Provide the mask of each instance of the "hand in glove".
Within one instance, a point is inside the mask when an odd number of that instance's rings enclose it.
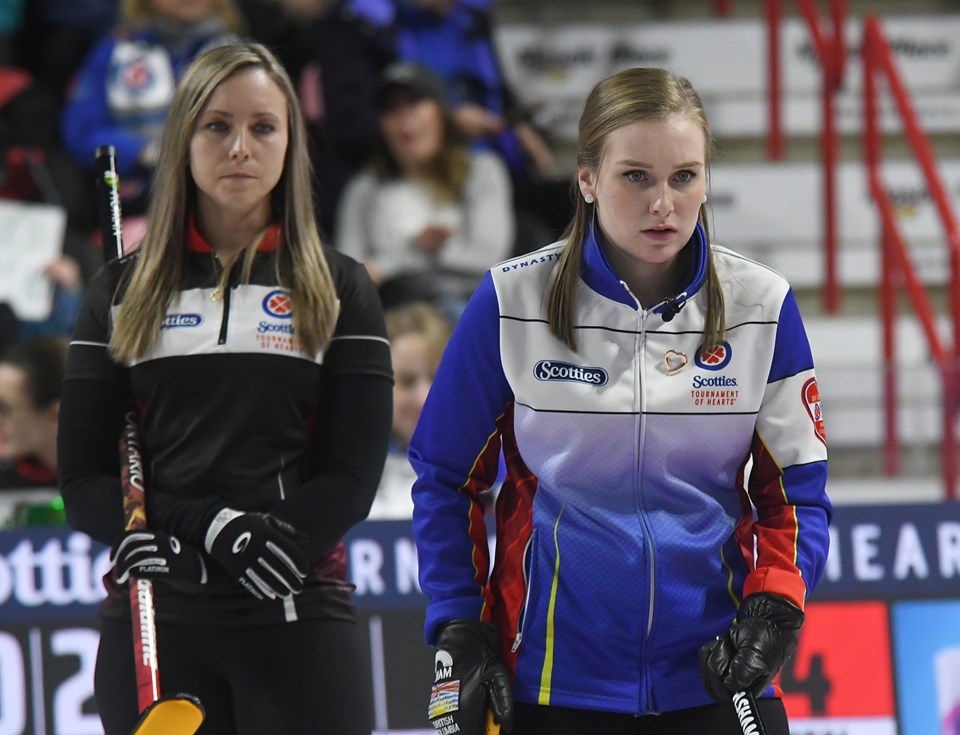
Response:
[[[514,708],[510,680],[507,668],[499,661],[500,631],[495,625],[468,620],[453,620],[443,625],[438,634],[435,660],[436,678],[432,689],[427,715],[437,732],[459,732],[465,735],[484,735],[486,708],[492,711],[494,720],[508,733],[513,727]]]
[[[700,648],[700,668],[706,691],[718,702],[728,702],[733,693],[748,690],[758,696],[769,687],[774,677],[796,650],[799,632],[804,620],[804,612],[785,599],[768,593],[754,593],[745,598],[737,615],[737,622],[728,632]]]
[[[208,582],[207,568],[201,553],[190,545],[182,543],[177,537],[158,530],[145,530],[128,531],[111,552],[111,560],[114,564],[115,579],[121,584],[126,583],[131,576],[188,588],[200,588]]]
[[[300,544],[306,538],[289,524],[266,513],[246,513],[225,507],[216,515],[206,531],[205,548],[242,586],[256,598],[285,598],[303,591],[303,581],[311,567]]]

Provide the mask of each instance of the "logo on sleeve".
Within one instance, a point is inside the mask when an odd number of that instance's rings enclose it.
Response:
[[[293,301],[289,292],[281,289],[275,289],[267,294],[263,299],[262,306],[265,313],[272,317],[282,319],[290,319],[293,315]]]
[[[825,428],[823,419],[818,386],[815,378],[810,378],[804,384],[801,391],[803,404],[814,426],[814,432],[816,436],[821,442],[825,444]]]
[[[724,369],[729,363],[732,357],[732,348],[728,342],[724,341],[716,345],[707,348],[701,347],[697,350],[695,357],[695,362],[697,366],[703,369],[713,371],[718,371]]]
[[[608,374],[603,368],[580,366],[560,361],[542,360],[534,366],[534,375],[538,380],[545,381],[577,382],[597,386],[604,386],[608,381]]]

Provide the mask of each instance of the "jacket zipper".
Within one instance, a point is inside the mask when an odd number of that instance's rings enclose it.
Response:
[[[637,406],[639,427],[637,437],[636,484],[638,516],[644,530],[649,557],[649,600],[645,639],[649,641],[652,629],[655,593],[655,557],[650,526],[639,499],[642,469],[642,462],[645,428],[643,417],[643,377],[645,364],[646,320],[650,313],[642,305],[625,282],[621,280],[621,285],[631,296],[637,305],[639,328],[638,358],[639,362],[637,378]],[[652,694],[646,685],[640,684],[646,692],[646,697],[641,697],[642,702],[645,698],[650,705],[654,705]],[[646,680],[646,676],[641,676],[642,681]]]
[[[637,489],[639,494],[642,471],[642,460],[646,426],[643,417],[643,377],[645,369],[646,320],[649,313],[641,307],[640,312],[640,343],[637,357],[640,361],[638,376],[638,418],[640,422],[639,439],[637,447]],[[656,563],[651,530],[641,506],[640,511],[640,518],[644,527],[650,562],[648,615],[646,629],[646,637],[649,638],[651,632],[654,612],[655,582],[655,569]]]
[[[226,343],[227,335],[232,287],[228,283],[225,289],[223,296],[223,301],[222,316],[218,339],[218,345],[222,345]]]
[[[523,610],[522,614],[518,616],[514,641],[511,647],[511,653],[516,653],[520,646],[522,641],[522,633],[529,607],[529,602],[531,593],[528,567],[529,559],[529,555],[532,551],[531,546],[535,534],[531,534],[524,551],[524,563],[522,567],[524,579],[525,591]]]
[[[638,420],[640,424],[637,443],[637,456],[636,473],[637,491],[639,495],[645,427],[645,422],[643,418],[643,382],[642,378],[645,368],[646,321],[651,311],[661,305],[653,306],[650,311],[644,309],[625,281],[620,280],[621,285],[634,300],[637,306],[639,329],[638,359],[640,362],[637,379],[637,400]],[[655,575],[655,559],[651,530],[638,498],[639,516],[644,528],[650,561],[649,596],[648,615],[646,629],[646,638],[649,639],[652,628],[654,609]]]

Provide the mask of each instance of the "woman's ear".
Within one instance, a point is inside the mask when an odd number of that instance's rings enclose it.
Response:
[[[594,186],[594,178],[592,172],[586,168],[581,168],[578,172],[578,184],[581,195],[588,204],[592,204],[595,199]]]

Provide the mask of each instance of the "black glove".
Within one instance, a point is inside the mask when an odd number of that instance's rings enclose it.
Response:
[[[437,732],[459,732],[463,735],[484,735],[487,708],[491,709],[495,721],[508,733],[513,727],[514,707],[509,674],[506,668],[499,660],[500,632],[495,625],[468,620],[452,620],[439,629],[435,659],[436,675],[428,708],[428,717]]]
[[[767,593],[754,593],[745,598],[739,609],[736,623],[726,633],[700,648],[700,668],[706,690],[717,702],[728,702],[734,692],[749,691],[758,696],[769,687],[774,677],[796,650],[799,632],[804,620],[804,612],[782,597]]]
[[[110,558],[114,565],[114,574],[118,584],[126,583],[130,576],[166,583],[184,588],[198,589],[208,583],[207,568],[202,555],[197,549],[180,541],[177,537],[158,530],[128,531],[111,552]]]
[[[307,538],[286,522],[264,513],[245,513],[227,507],[217,513],[207,530],[205,537],[205,547],[209,554],[221,564],[233,578],[257,599],[287,597],[302,591],[304,579],[311,568],[301,545]]]

